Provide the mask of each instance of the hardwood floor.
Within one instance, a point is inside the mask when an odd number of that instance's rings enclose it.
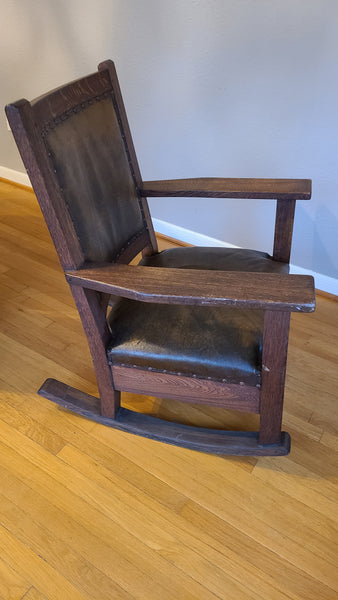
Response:
[[[222,458],[168,446],[106,428],[62,410],[35,393],[49,375],[95,395],[96,385],[89,353],[71,297],[32,191],[1,181],[0,186],[0,404],[0,600],[109,600],[114,599],[175,600],[211,599],[242,600],[335,600],[338,588],[337,565],[338,417],[337,400],[338,378],[338,301],[318,296],[318,308],[313,315],[292,315],[287,379],[284,426],[292,434],[292,454],[283,458]],[[238,425],[243,415],[212,409],[124,394],[125,406],[206,426]],[[247,424],[255,428],[255,416],[247,417]]]

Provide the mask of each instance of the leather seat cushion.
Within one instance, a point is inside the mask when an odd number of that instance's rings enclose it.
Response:
[[[140,262],[141,265],[156,267],[199,269],[231,271],[285,273],[289,273],[289,265],[284,263],[273,260],[271,256],[267,253],[253,250],[234,248],[210,247],[181,247],[168,249],[153,255],[143,258]]]
[[[263,322],[264,315],[262,311],[237,309],[226,307],[186,306],[144,303],[125,299],[118,299],[113,307],[109,317],[112,334],[112,338],[108,350],[108,356],[111,364],[123,364],[136,367],[226,381],[230,383],[244,383],[250,385],[260,384]],[[144,259],[139,263],[146,266],[175,268],[262,272],[288,272],[288,265],[275,261],[266,253],[250,250],[219,248],[186,247],[169,249]]]
[[[245,310],[222,307],[172,305],[146,303],[125,299],[118,299],[113,307],[109,317],[112,334],[112,338],[108,350],[110,364],[122,364],[155,370],[213,379],[236,383],[242,382],[251,385],[256,385],[260,382],[263,312],[255,310]]]

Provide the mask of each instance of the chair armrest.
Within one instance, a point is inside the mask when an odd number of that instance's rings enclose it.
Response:
[[[149,197],[201,197],[226,198],[271,199],[286,199],[290,200],[301,199],[305,200],[311,198],[311,180],[303,179],[258,179],[246,178],[242,179],[234,178],[199,178],[195,179],[185,179],[154,181],[147,181],[143,182],[140,192],[142,196]]]
[[[66,272],[66,278],[69,284],[145,302],[174,304],[227,305],[242,308],[288,311],[313,312],[315,305],[314,282],[312,276],[262,273],[232,272],[199,270],[173,269],[115,264],[110,264]]]

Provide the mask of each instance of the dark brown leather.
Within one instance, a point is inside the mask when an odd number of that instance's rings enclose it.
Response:
[[[110,96],[106,95],[65,114],[49,125],[44,135],[45,142],[81,246],[87,261],[110,261],[115,259],[123,248],[145,230],[145,225],[113,104]]]
[[[263,252],[252,250],[232,248],[210,247],[181,247],[168,249],[161,252],[144,258],[140,264],[147,266],[175,268],[218,270],[229,271],[258,272],[264,272],[289,273],[289,265],[285,263],[274,261],[270,255]]]
[[[260,381],[263,313],[259,311],[246,311],[225,307],[187,306],[144,303],[121,298],[112,309],[109,320],[112,331],[112,338],[108,351],[109,360],[113,363],[130,365],[157,370],[216,379],[224,379],[229,382],[257,385]]]
[[[230,383],[243,383],[251,385],[260,384],[262,336],[264,315],[262,311],[252,310],[242,310],[225,307],[206,307],[150,304],[123,299],[118,299],[108,319],[112,330],[112,339],[108,349],[109,360],[113,363],[119,363],[157,370],[225,380]],[[250,250],[219,248],[187,247],[169,249],[157,254],[142,259],[141,264],[148,266],[195,269],[266,272],[288,272],[288,265],[274,261],[267,253]]]

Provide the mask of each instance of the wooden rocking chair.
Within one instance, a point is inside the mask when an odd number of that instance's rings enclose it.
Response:
[[[99,65],[98,72],[70,83],[31,102],[21,100],[6,107],[7,117],[55,245],[86,333],[98,383],[99,399],[49,378],[39,390],[40,394],[68,409],[111,427],[164,442],[211,453],[246,455],[286,455],[290,448],[290,436],[281,430],[290,312],[312,312],[315,306],[313,280],[310,276],[287,275],[296,199],[310,199],[312,182],[305,180],[230,179],[209,178],[142,182],[114,65],[110,60]],[[159,253],[146,198],[160,196],[226,198],[277,199],[277,208],[273,256],[253,250],[191,247],[170,249]],[[121,391],[131,392],[260,414],[260,427],[258,432],[214,430],[169,422],[120,407]],[[128,263],[141,251],[142,259],[137,267]]]

